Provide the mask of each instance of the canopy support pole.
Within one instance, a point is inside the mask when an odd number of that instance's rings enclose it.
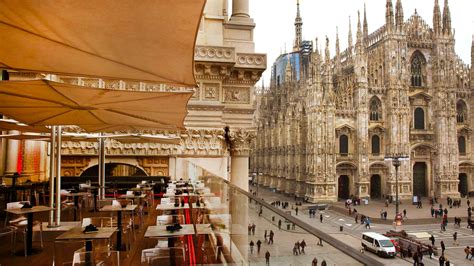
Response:
[[[105,142],[104,138],[99,138],[99,153],[99,159],[98,157],[99,165],[99,171],[98,175],[99,181],[99,198],[104,200],[105,196]]]
[[[53,208],[50,212],[49,218],[48,227],[55,227],[54,220],[54,205],[55,197],[54,199],[55,181],[55,147],[56,141],[55,137],[56,133],[56,127],[52,125],[51,130],[51,139],[49,147],[50,157],[50,162],[49,173],[50,177],[49,184],[49,194],[50,208]]]
[[[62,134],[61,130],[62,130],[61,126],[57,126],[57,142],[56,149],[57,147],[56,156],[57,161],[56,166],[56,172],[57,170],[56,177],[57,184],[56,189],[56,205],[57,209],[56,216],[56,226],[60,226],[61,218],[61,192],[60,194],[61,186],[61,144],[62,140],[61,138]]]

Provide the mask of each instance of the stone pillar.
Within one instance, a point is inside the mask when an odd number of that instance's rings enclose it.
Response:
[[[236,18],[250,18],[249,13],[249,0],[233,0],[232,3],[232,13],[231,20]]]
[[[247,191],[248,191],[249,164],[250,141],[255,138],[255,134],[251,132],[241,129],[230,132],[231,148],[231,177],[230,179],[231,183]]]

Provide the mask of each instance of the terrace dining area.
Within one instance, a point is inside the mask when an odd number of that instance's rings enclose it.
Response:
[[[223,195],[221,191],[213,192],[200,181],[171,181],[167,186],[166,191],[154,193],[152,184],[144,180],[124,194],[117,194],[113,198],[95,199],[87,184],[82,184],[77,192],[65,190],[61,192],[63,218],[59,226],[48,226],[48,214],[52,209],[31,197],[24,197],[19,191],[17,196],[21,201],[7,203],[7,207],[3,213],[5,218],[0,235],[2,239],[0,243],[0,265],[28,265],[32,263],[40,265],[185,265],[194,264],[218,264],[231,261],[230,246],[224,243],[230,232],[225,230],[231,225],[223,223],[222,217],[228,217],[229,204],[225,204],[227,195]]]

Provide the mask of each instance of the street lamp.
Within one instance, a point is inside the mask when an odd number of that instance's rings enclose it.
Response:
[[[395,168],[396,174],[395,178],[396,188],[396,200],[395,204],[396,208],[396,212],[395,217],[397,218],[399,215],[399,195],[398,176],[398,168],[400,167],[401,163],[401,161],[405,161],[410,159],[409,158],[407,155],[397,154],[393,154],[395,155],[385,156],[385,161],[392,161],[392,163]]]

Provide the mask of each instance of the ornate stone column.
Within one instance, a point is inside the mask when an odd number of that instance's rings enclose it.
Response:
[[[231,149],[231,183],[247,191],[248,191],[249,162],[249,158],[250,146],[251,140],[255,138],[255,133],[242,129],[230,131]]]

